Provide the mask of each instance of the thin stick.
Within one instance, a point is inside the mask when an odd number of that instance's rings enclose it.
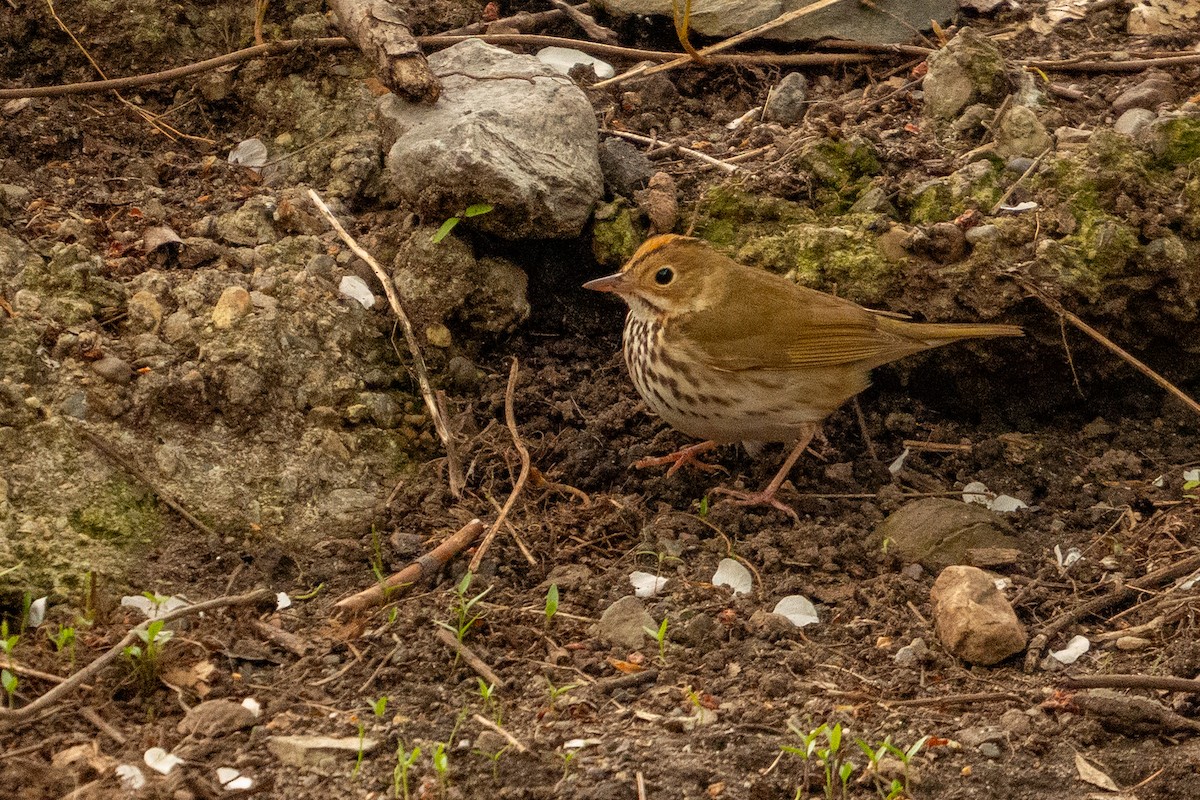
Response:
[[[932,705],[957,705],[992,702],[1014,702],[1023,700],[1020,696],[1010,693],[973,693],[969,694],[956,694],[937,697],[920,698],[905,700],[895,700],[879,699],[875,701],[891,707],[899,706],[916,707]]]
[[[905,439],[902,442],[902,446],[911,450],[919,451],[945,453],[962,452],[969,452],[973,446],[969,444],[964,444],[944,443]]]
[[[501,526],[504,522],[525,485],[531,470],[531,461],[528,450],[521,439],[516,425],[513,404],[516,381],[519,369],[518,359],[514,358],[510,368],[510,373],[505,395],[505,420],[521,461],[521,469],[516,482],[497,518],[479,546],[468,567],[469,573],[475,573]]]
[[[1166,676],[1157,676],[1134,674],[1110,674],[1106,675],[1080,676],[1069,677],[1063,680],[1062,686],[1071,689],[1108,688],[1160,690],[1177,692],[1200,693],[1200,680]]]
[[[19,709],[0,709],[0,724],[8,723],[18,724],[27,721],[77,688],[123,654],[125,648],[139,640],[138,633],[146,631],[153,620],[146,620],[131,629],[123,639],[98,658],[72,675],[62,683],[52,688],[26,706]],[[192,605],[179,608],[159,618],[161,622],[166,623],[183,617],[231,606],[253,605],[274,598],[274,592],[266,588],[240,595],[220,597]]]
[[[400,322],[413,359],[413,366],[423,399],[447,454],[448,464],[448,476],[451,493],[457,498],[461,498],[464,484],[461,465],[446,421],[439,409],[422,354],[411,323],[401,304],[393,282],[381,266],[345,229],[335,217],[329,208],[313,189],[309,189],[308,194],[318,209],[350,249],[371,268],[385,292],[391,309]]]
[[[1052,147],[1048,146],[1037,156],[1029,166],[1008,189],[999,200],[995,203],[990,212],[991,215],[995,215],[1008,200],[1015,191],[1032,173],[1038,166],[1046,155],[1051,152]]]
[[[102,437],[77,423],[73,429],[85,438],[105,456],[135,477],[168,506],[199,531],[211,537],[217,537],[216,532],[196,517],[176,498],[158,485],[149,475]]]
[[[646,800],[647,797],[644,777],[642,771],[636,771],[636,787],[638,800]]]
[[[1037,287],[1023,279],[1017,278],[1018,282],[1048,308],[1066,319],[1083,332],[1113,352],[1155,383],[1182,402],[1195,413],[1200,414],[1200,404],[1141,361],[1120,347],[1065,308],[1056,300],[1046,295]]]
[[[383,603],[400,587],[413,584],[432,575],[454,556],[475,540],[485,526],[480,519],[473,519],[431,551],[382,582],[356,594],[338,601],[333,607],[336,614],[353,614]]]
[[[691,157],[716,167],[728,173],[734,173],[742,169],[733,164],[720,160],[696,150],[672,143],[670,146]],[[651,145],[657,144],[656,139],[629,132],[603,128],[600,132],[644,144]]]
[[[482,678],[489,684],[502,688],[507,686],[506,682],[492,671],[488,665],[466,645],[457,639],[451,631],[439,627],[435,632],[436,637],[454,651]]]
[[[123,733],[115,728],[100,716],[96,710],[90,707],[85,707],[80,710],[80,714],[90,722],[98,729],[107,735],[120,745],[126,744],[127,738]]]
[[[1200,55],[1179,55],[1166,57],[1142,59],[1132,59],[1125,61],[1042,61],[1034,60],[1016,62],[1020,66],[1049,71],[1096,73],[1113,72],[1111,73],[1137,72],[1156,67],[1180,66],[1200,63]]]
[[[844,0],[818,0],[810,5],[781,15],[775,19],[712,45],[697,51],[700,57],[706,57],[730,48],[824,8],[837,4]],[[669,70],[693,62],[693,56],[686,55],[668,62],[648,68],[639,67],[610,79],[593,84],[595,89],[622,82],[633,77],[651,75]]]
[[[6,656],[3,661],[0,661],[0,666],[16,674],[47,681],[54,684],[60,684],[67,679],[55,674],[44,672],[26,667],[15,662],[11,658]]]
[[[499,725],[478,713],[474,713],[472,718],[481,725],[495,732],[504,738],[520,753],[524,753],[528,752],[528,748],[511,734]]]

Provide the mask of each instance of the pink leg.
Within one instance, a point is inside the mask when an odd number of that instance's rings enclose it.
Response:
[[[794,510],[776,499],[775,495],[799,458],[811,442],[816,430],[816,426],[811,426],[802,435],[780,469],[768,485],[759,492],[742,492],[719,487],[712,490],[713,492],[730,496],[731,500],[725,501],[737,505],[768,505],[789,514],[795,521],[799,521],[798,516]]]
[[[666,477],[670,477],[683,467],[690,465],[704,471],[713,471],[724,470],[720,466],[701,461],[696,456],[712,449],[717,446],[717,442],[709,440],[685,447],[677,451],[663,456],[642,458],[633,464],[634,468],[643,469],[670,464]]]

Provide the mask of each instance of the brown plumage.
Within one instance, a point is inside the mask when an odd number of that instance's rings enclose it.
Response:
[[[782,277],[739,264],[697,239],[665,234],[648,239],[619,273],[589,282],[584,287],[618,294],[630,305],[624,332],[624,353],[634,385],[651,410],[678,430],[709,441],[661,458],[644,460],[640,465],[672,463],[671,473],[717,442],[799,442],[779,474],[763,492],[739,496],[743,502],[767,503],[790,511],[773,497],[822,420],[869,385],[869,370],[895,359],[965,338],[1023,335],[1016,326],[992,324],[934,324],[907,322],[876,313],[843,299],[797,285]]]

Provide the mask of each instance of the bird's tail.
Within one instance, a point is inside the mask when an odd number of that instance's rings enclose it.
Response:
[[[1012,337],[1024,336],[1023,330],[1017,326],[1002,324],[972,323],[918,323],[880,318],[880,327],[908,338],[922,342],[928,347],[935,347],[962,339],[973,338]]]

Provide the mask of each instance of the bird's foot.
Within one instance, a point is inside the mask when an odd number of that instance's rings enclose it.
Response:
[[[710,491],[714,494],[720,494],[727,497],[719,502],[740,506],[769,506],[788,514],[794,522],[799,523],[798,513],[792,508],[783,503],[775,497],[776,490],[772,487],[756,492],[746,492],[720,487],[716,487]]]
[[[689,465],[706,472],[719,471],[726,471],[723,467],[700,460],[697,456],[716,447],[717,443],[713,441],[705,441],[681,449],[677,451],[663,456],[642,458],[635,462],[633,466],[638,469],[645,469],[670,464],[666,477],[670,477],[683,467]]]

